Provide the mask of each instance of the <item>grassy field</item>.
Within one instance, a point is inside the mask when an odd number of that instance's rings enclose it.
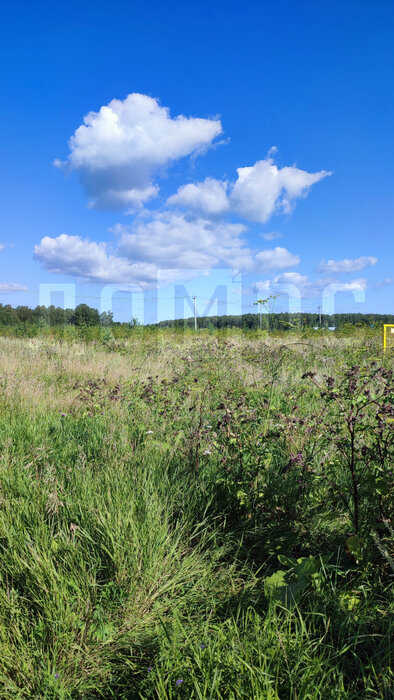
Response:
[[[214,333],[137,332],[128,340],[115,340],[108,329],[98,342],[0,337],[0,699],[87,699],[290,699],[393,698],[393,588],[394,566],[393,527],[394,397],[391,354],[382,357],[380,336],[371,332],[339,337],[335,334],[281,335]]]

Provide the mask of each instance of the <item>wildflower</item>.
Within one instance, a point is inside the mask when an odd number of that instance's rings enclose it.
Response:
[[[59,679],[59,673],[56,673],[54,676],[55,679]]]
[[[67,416],[67,414],[63,412],[60,412],[60,414],[62,418]]]
[[[150,430],[146,431],[147,436],[149,434],[153,434],[154,431]]]
[[[147,671],[149,672],[147,673],[151,673],[153,669],[152,667],[148,667]]]
[[[176,686],[180,686],[183,682],[183,679],[178,679],[176,682]]]
[[[200,643],[200,648],[202,649],[206,648],[206,645],[202,643],[201,645]]]
[[[206,449],[203,454],[205,455],[209,455],[211,454],[211,450],[210,449]]]

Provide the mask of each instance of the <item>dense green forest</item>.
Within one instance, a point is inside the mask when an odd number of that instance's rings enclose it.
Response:
[[[345,313],[329,315],[322,315],[320,321],[318,313],[291,314],[287,313],[269,313],[262,314],[261,319],[258,313],[247,313],[240,315],[205,316],[197,318],[199,328],[215,329],[230,328],[257,329],[261,323],[261,327],[266,330],[297,330],[316,327],[329,328],[339,328],[345,325],[359,325],[377,327],[387,323],[394,323],[394,314],[379,314]],[[0,304],[0,326],[16,326],[21,328],[62,326],[67,325],[80,327],[109,326],[124,326],[126,330],[139,324],[134,318],[128,323],[114,322],[112,313],[108,312],[101,313],[96,309],[84,304],[80,304],[74,309],[65,309],[53,306],[48,307],[40,306],[33,308],[26,306],[13,306]],[[194,318],[161,321],[155,326],[162,328],[194,328]]]

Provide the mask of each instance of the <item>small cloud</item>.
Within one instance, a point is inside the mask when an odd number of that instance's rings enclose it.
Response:
[[[324,170],[314,173],[309,173],[294,166],[278,168],[272,157],[268,156],[265,160],[257,161],[253,166],[237,168],[238,178],[233,187],[230,197],[230,204],[233,211],[247,219],[261,223],[265,223],[273,215],[283,213],[290,213],[293,209],[297,199],[306,197],[313,185],[331,174],[330,172]]]
[[[223,213],[229,209],[227,194],[228,182],[220,181],[207,177],[203,182],[194,184],[192,183],[181,186],[176,193],[167,200],[167,204],[184,207],[214,216]]]
[[[253,284],[252,283],[251,289],[244,290],[245,295],[246,294],[250,294],[250,292],[257,294],[262,291],[264,291],[269,292],[269,291],[271,287],[271,281],[269,280],[265,280],[263,281],[259,281]]]
[[[372,289],[379,289],[383,287],[388,286],[394,285],[394,278],[387,278],[385,279],[380,281],[373,285]]]
[[[1,284],[0,282],[0,295],[3,294],[8,294],[14,292],[19,292],[28,291],[28,288],[24,286],[19,284],[2,282]]]
[[[277,246],[274,249],[262,251],[256,254],[255,259],[258,270],[262,272],[296,266],[301,262],[299,256],[289,252],[286,248]]]
[[[319,265],[318,270],[319,272],[342,273],[359,271],[368,266],[372,266],[376,264],[378,260],[375,256],[363,256],[355,259],[350,259],[334,260],[322,261]]]
[[[271,241],[282,238],[283,236],[284,235],[280,232],[278,232],[272,231],[274,232],[269,232],[260,234],[260,235],[263,239],[267,241]]]
[[[5,245],[0,243],[0,251],[4,249],[5,247]]]
[[[270,280],[259,281],[253,284],[250,289],[244,291],[245,294],[256,293],[262,290],[269,292],[281,292],[290,290],[292,286],[298,289],[301,298],[308,299],[321,297],[324,289],[335,287],[337,292],[356,291],[364,291],[367,286],[367,280],[363,278],[356,279],[349,282],[341,282],[332,277],[325,277],[314,280],[310,280],[307,276],[297,272],[285,272],[277,275]]]
[[[364,291],[368,286],[368,282],[366,278],[359,278],[347,283],[339,282],[337,287],[340,287],[340,291],[353,291],[360,290]]]

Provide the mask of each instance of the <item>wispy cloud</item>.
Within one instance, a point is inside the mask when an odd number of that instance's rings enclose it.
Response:
[[[260,235],[263,239],[267,241],[271,241],[279,239],[283,237],[283,235],[281,232],[271,231],[273,232],[269,232],[260,234]]]
[[[394,285],[394,278],[384,278],[386,279],[380,281],[373,285],[372,289],[379,289],[383,287],[388,286]]]
[[[378,260],[375,256],[363,256],[355,259],[330,260],[321,262],[318,267],[318,271],[321,272],[342,273],[359,271],[368,266],[372,266],[376,264]]]
[[[0,295],[3,294],[8,294],[14,292],[18,292],[27,291],[28,289],[27,287],[19,284],[14,283],[0,282]]]
[[[340,282],[333,277],[321,277],[311,281],[308,276],[297,272],[288,271],[275,276],[271,279],[256,282],[244,293],[251,294],[255,294],[261,291],[271,292],[278,291],[285,286],[291,285],[297,288],[300,294],[301,298],[316,298],[321,296],[324,289],[332,285],[338,285],[338,291],[364,291],[367,287],[367,280],[364,278],[359,278],[346,282]]]

